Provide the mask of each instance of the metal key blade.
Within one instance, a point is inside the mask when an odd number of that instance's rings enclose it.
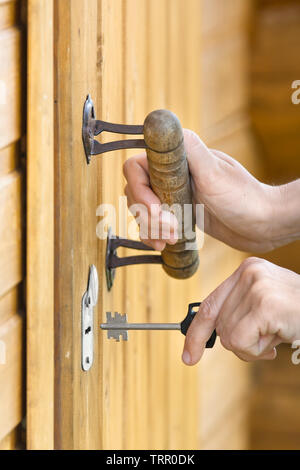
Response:
[[[181,323],[128,323],[126,314],[122,315],[116,312],[115,311],[115,316],[112,316],[111,312],[107,312],[107,323],[101,324],[100,328],[108,331],[107,338],[113,338],[119,341],[121,335],[124,340],[128,340],[128,330],[181,330]]]

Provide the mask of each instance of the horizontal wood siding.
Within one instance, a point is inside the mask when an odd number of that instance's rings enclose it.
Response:
[[[0,344],[4,345],[4,358],[5,364],[0,363],[0,381],[1,385],[0,400],[0,440],[16,427],[22,418],[23,408],[22,378],[23,368],[23,318],[16,314],[0,326]]]
[[[22,225],[22,214],[23,210],[22,203],[22,174],[18,170],[0,178],[0,218],[1,222],[0,229],[0,271],[2,275],[0,279],[0,296],[19,283],[23,278],[22,239],[23,228]]]
[[[25,112],[24,103],[25,78],[24,69],[24,36],[21,23],[21,1],[16,1],[0,2],[0,160],[0,344],[5,354],[4,363],[0,363],[0,448],[12,449],[19,445],[20,434],[16,429],[24,415],[24,367],[25,363],[24,348],[24,317],[23,284],[25,262],[24,239],[25,219],[24,176],[21,151]]]
[[[12,27],[0,31],[0,61],[1,65],[0,72],[0,149],[21,138],[21,31],[16,27]]]

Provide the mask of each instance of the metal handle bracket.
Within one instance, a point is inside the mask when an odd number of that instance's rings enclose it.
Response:
[[[116,268],[123,266],[142,264],[162,264],[162,259],[161,255],[145,255],[120,257],[117,255],[117,251],[118,247],[124,247],[136,250],[149,251],[154,251],[152,248],[139,241],[131,240],[119,237],[112,234],[111,228],[109,228],[107,237],[106,256],[106,273],[107,287],[109,291],[112,288],[115,276],[115,272]]]
[[[94,105],[90,95],[88,95],[84,104],[83,113],[82,137],[87,163],[89,164],[91,160],[91,156],[96,155],[115,150],[134,148],[146,148],[145,139],[131,139],[114,141],[106,143],[101,143],[93,138],[105,131],[120,134],[132,134],[134,135],[143,134],[143,125],[130,125],[116,124],[100,120],[96,120]]]

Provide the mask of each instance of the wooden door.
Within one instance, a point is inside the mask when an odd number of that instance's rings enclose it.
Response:
[[[211,3],[198,0],[54,0],[30,1],[31,41],[29,46],[31,83],[30,119],[31,141],[29,188],[31,216],[29,269],[33,268],[29,281],[28,315],[34,328],[28,329],[28,442],[30,448],[49,447],[72,449],[182,449],[236,447],[246,447],[246,399],[248,367],[218,346],[208,353],[199,367],[187,368],[180,361],[184,337],[175,332],[133,332],[128,342],[109,341],[99,327],[107,311],[127,313],[131,322],[181,321],[189,302],[198,301],[235,269],[244,256],[211,240],[200,253],[201,261],[199,272],[187,282],[170,279],[159,266],[131,266],[118,269],[112,290],[108,293],[105,276],[105,240],[97,239],[96,230],[99,219],[95,211],[101,203],[112,203],[119,214],[119,197],[123,195],[122,163],[135,151],[117,151],[93,158],[90,165],[86,164],[81,135],[83,105],[87,94],[91,93],[98,119],[119,123],[140,124],[151,109],[168,108],[178,115],[184,127],[190,127],[199,133],[203,131],[203,106],[211,107],[204,100],[207,92],[215,93],[204,81],[203,49],[206,43],[216,45],[204,31],[202,20],[204,14],[212,19]],[[86,373],[81,369],[81,299],[87,287],[88,273],[91,263],[97,267],[100,282],[94,327],[95,342],[93,367]],[[221,147],[235,140],[227,130],[229,118],[236,123],[241,109],[244,117],[247,89],[241,77],[239,101],[218,111],[218,124],[212,119],[207,131],[223,129]],[[244,118],[242,131],[237,125],[236,131],[248,153],[247,160],[252,162],[251,141]],[[236,66],[242,78],[244,63],[240,61],[247,30],[240,40]],[[228,18],[236,28],[235,33],[239,38],[241,24],[232,13],[235,5],[231,2]],[[35,72],[34,63],[38,63],[39,51],[47,71],[47,81],[43,80],[41,69]],[[51,47],[40,50],[34,44],[35,30]],[[44,184],[40,199],[33,198],[37,187],[37,177]],[[49,126],[34,118],[37,104]],[[33,279],[40,279],[44,269],[46,277],[35,293]],[[206,56],[211,65],[215,53],[212,49]],[[46,221],[35,217],[38,210],[45,215]],[[228,415],[234,416],[234,420],[224,427]],[[40,149],[45,150],[47,158],[41,160]],[[33,233],[38,233],[40,243],[34,242]],[[245,18],[245,9],[240,9],[239,16]],[[228,388],[228,380],[238,386]],[[220,6],[216,0],[214,5],[216,13]],[[47,426],[47,431],[41,439],[42,430]],[[37,262],[42,254],[45,263]],[[224,433],[215,433],[222,426]],[[102,141],[112,136],[102,136]]]

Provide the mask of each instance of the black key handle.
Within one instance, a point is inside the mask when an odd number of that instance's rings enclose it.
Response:
[[[181,333],[185,336],[187,332],[198,310],[194,311],[195,307],[199,307],[201,304],[201,302],[194,302],[196,303],[191,303],[189,304],[187,316],[185,318],[181,323]],[[207,342],[206,344],[206,348],[213,348],[214,345],[216,340],[216,331],[214,330],[210,338]]]

